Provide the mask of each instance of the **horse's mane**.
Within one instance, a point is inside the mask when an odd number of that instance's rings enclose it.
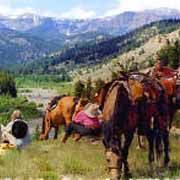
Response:
[[[106,95],[105,101],[107,99],[114,88],[116,86],[120,84],[120,81],[117,80],[113,82],[112,83]]]
[[[67,95],[59,95],[61,96],[56,96],[48,103],[49,107],[48,105],[48,110],[51,110],[55,108],[59,100],[66,96]]]
[[[126,73],[122,71],[123,72],[120,72],[119,76],[114,80],[113,80],[105,85],[103,88],[109,87],[109,88],[104,101],[106,101],[107,98],[114,88],[116,86],[119,84],[125,83],[123,82],[126,81],[128,78],[128,74],[126,74]]]
[[[112,85],[113,81],[111,81],[107,83],[100,88],[98,89],[97,93],[99,94],[100,93],[102,89],[110,89],[108,88]]]

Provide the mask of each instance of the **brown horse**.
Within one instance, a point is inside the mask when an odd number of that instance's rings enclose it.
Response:
[[[123,163],[124,165],[125,175],[129,175],[129,170],[127,158],[128,156],[128,151],[134,136],[135,129],[137,128],[139,122],[143,122],[146,134],[149,144],[149,158],[150,164],[154,159],[154,155],[153,151],[154,143],[154,136],[152,127],[155,123],[151,121],[153,116],[157,118],[156,123],[159,123],[162,118],[159,112],[163,110],[162,103],[166,104],[163,100],[165,97],[161,86],[157,81],[156,83],[149,78],[144,75],[140,74],[130,74],[132,75],[122,77],[117,81],[113,82],[109,88],[106,92],[102,91],[99,92],[102,102],[96,95],[96,100],[99,100],[100,105],[104,104],[103,111],[103,117],[105,121],[104,126],[104,139],[103,141],[107,151],[107,159],[109,164],[110,172],[112,173],[112,177],[118,178]],[[168,143],[165,142],[165,161],[168,162],[169,160],[168,147]],[[118,137],[124,133],[125,140],[123,146],[121,146],[121,141]],[[159,105],[160,109],[156,106]],[[157,103],[152,103],[154,101]],[[155,110],[158,109],[158,111]]]
[[[64,125],[67,126],[72,121],[73,117],[77,113],[88,103],[88,99],[83,98],[79,98],[72,96],[68,96],[62,95],[64,96],[59,96],[54,98],[49,104],[48,108],[46,109],[45,114],[43,120],[42,127],[42,131],[40,137],[41,140],[48,139],[48,136],[51,129],[53,127],[55,128],[55,132],[54,139],[57,139],[59,127],[60,125]]]
[[[77,102],[76,98],[72,96],[62,96],[58,97],[60,98],[56,97],[50,102],[50,105],[45,112],[44,119],[43,117],[42,131],[40,137],[41,140],[48,139],[48,136],[51,129],[53,127],[55,128],[55,132],[54,139],[57,139],[59,127],[61,125],[66,125],[70,123],[72,119],[72,118]]]

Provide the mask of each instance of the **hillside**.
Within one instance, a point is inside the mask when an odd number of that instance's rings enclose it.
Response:
[[[0,24],[0,65],[5,65],[12,64],[24,61],[29,61],[33,59],[36,59],[45,56],[50,53],[56,50],[58,50],[57,45],[58,44],[53,44],[49,43],[46,41],[39,38],[15,31],[16,30],[9,29]]]
[[[115,57],[125,52],[132,50],[141,46],[148,41],[153,37],[160,34],[164,34],[169,33],[176,30],[180,28],[180,20],[164,20],[146,25],[129,33],[125,35],[103,41],[94,41],[90,43],[86,43],[73,46],[75,47],[68,48],[55,54],[53,54],[42,59],[29,63],[24,64],[15,68],[16,72],[28,74],[35,73],[39,74],[48,73],[54,74],[62,72],[62,69],[65,69],[69,71],[74,69],[76,67],[81,67],[85,66],[86,67],[98,64],[102,64]],[[151,52],[151,49],[148,51]]]
[[[157,52],[167,45],[168,42],[174,42],[178,39],[180,39],[180,27],[179,29],[170,33],[166,34],[160,34],[153,37],[149,39],[146,43],[139,47],[135,49],[128,52],[126,52],[113,58],[108,62],[103,64],[96,65],[89,68],[85,68],[77,69],[73,71],[71,71],[71,74],[74,80],[75,81],[80,79],[86,82],[88,78],[90,78],[94,81],[98,80],[96,79],[101,79],[107,82],[111,80],[115,74],[122,70],[140,69],[142,70],[147,69],[148,71],[148,68],[154,65],[154,61],[156,57]]]

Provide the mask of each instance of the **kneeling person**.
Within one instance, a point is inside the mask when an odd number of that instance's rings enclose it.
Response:
[[[73,132],[77,134],[76,140],[80,139],[81,136],[86,136],[88,135],[95,136],[99,134],[100,134],[101,129],[99,120],[98,115],[99,117],[101,113],[99,110],[99,106],[96,104],[88,103],[84,108],[84,109],[75,115],[74,119],[73,119],[72,123],[71,123],[67,126],[65,130],[65,134],[61,140],[64,144],[65,143],[67,139]]]

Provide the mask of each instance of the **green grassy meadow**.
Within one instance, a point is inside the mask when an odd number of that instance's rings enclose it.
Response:
[[[58,180],[65,176],[71,177],[71,179],[75,180],[81,177],[82,180],[103,179],[108,178],[108,172],[105,159],[104,148],[101,141],[96,145],[90,144],[89,140],[85,139],[75,142],[71,139],[65,144],[61,144],[59,139],[57,140],[51,140],[42,142],[38,141],[34,141],[28,148],[21,151],[11,150],[5,155],[0,157],[0,178],[10,177],[11,178],[15,178],[19,177],[20,179],[27,180],[31,178],[35,179],[37,178],[41,178],[49,180]],[[135,139],[130,149],[129,160],[131,171],[134,178],[163,178],[167,177],[172,178],[180,178],[180,153],[179,148],[177,145],[180,140],[180,136],[171,136],[171,166],[168,170],[157,166],[157,164],[154,165],[154,169],[149,169],[147,157],[147,151],[138,150],[136,149],[137,143]]]
[[[73,84],[72,82],[62,81],[61,81],[57,75],[45,75],[47,76],[41,75],[29,75],[25,76],[22,76],[16,77],[16,84],[17,88],[22,88],[28,90],[28,88],[36,88],[51,89],[55,90],[60,94],[70,94],[70,95],[74,94],[74,89]]]

